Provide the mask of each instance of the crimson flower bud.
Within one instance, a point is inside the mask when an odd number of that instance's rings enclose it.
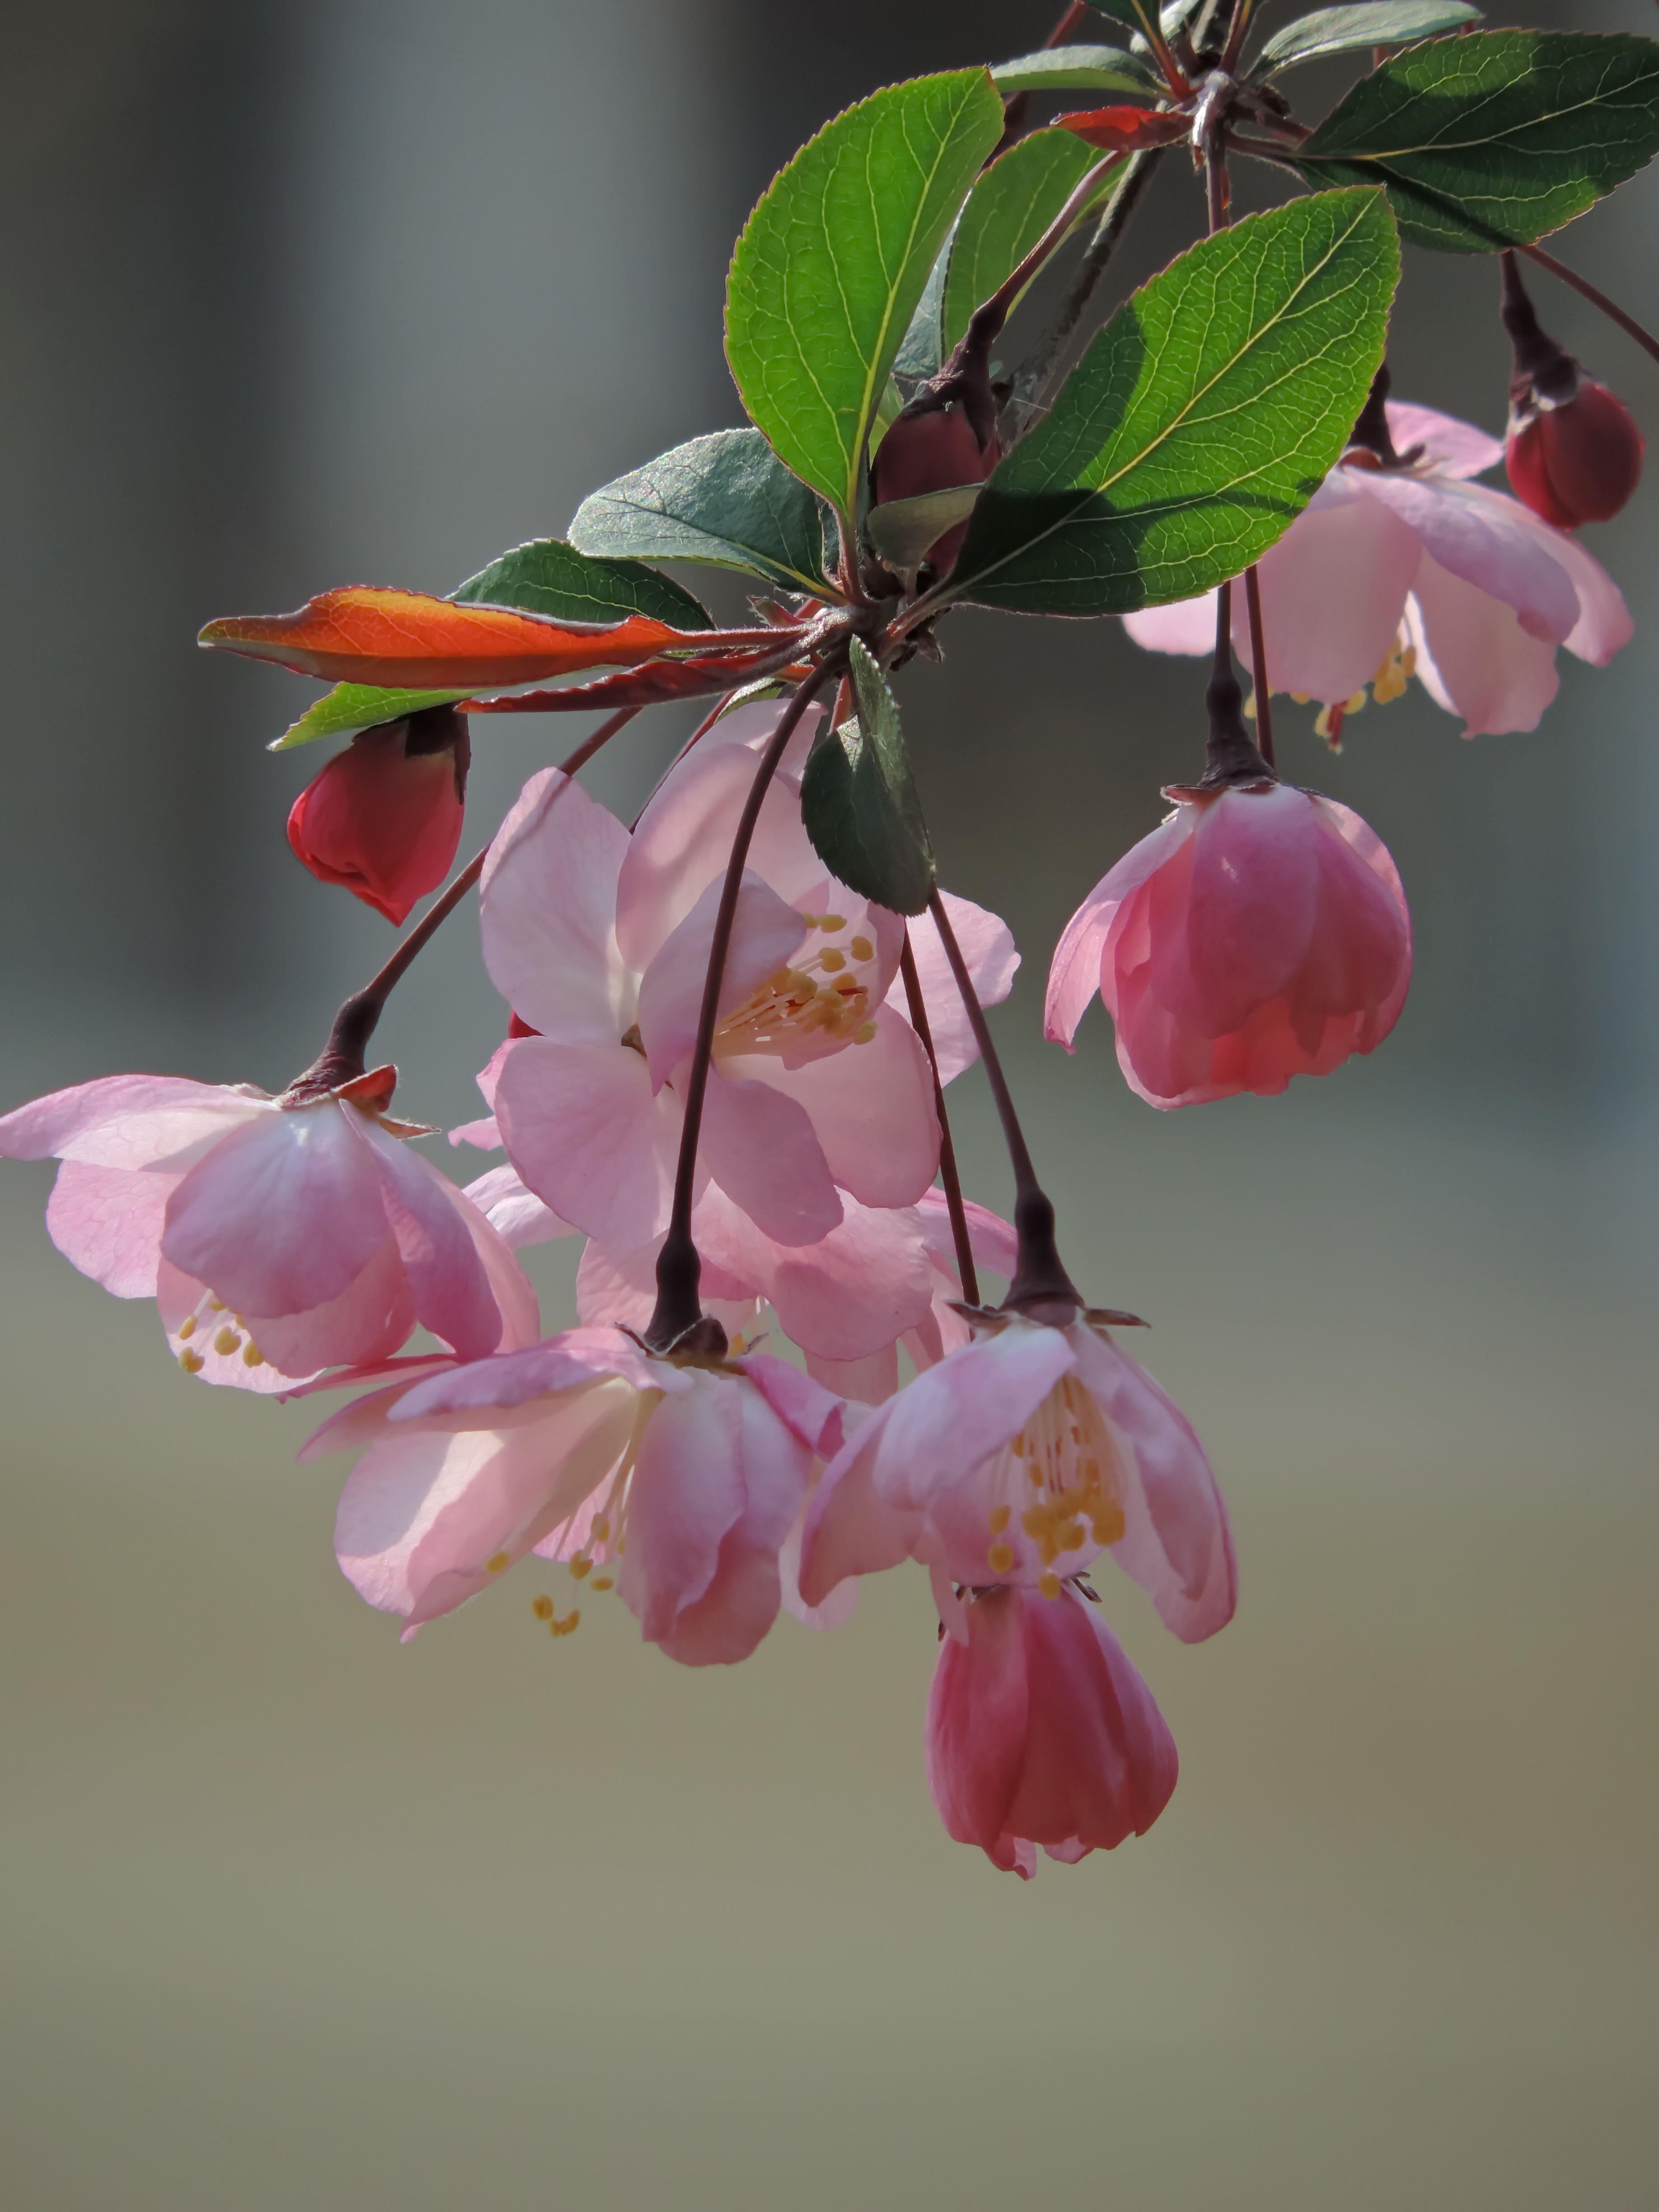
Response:
[[[986,480],[1000,455],[994,430],[988,445],[982,448],[963,401],[954,399],[943,405],[926,405],[902,413],[890,427],[871,463],[872,504],[884,504]],[[965,521],[944,533],[927,551],[926,561],[942,574],[952,565],[966,533]]]
[[[287,823],[289,841],[300,860],[321,881],[342,885],[400,927],[418,898],[441,884],[453,863],[461,833],[470,747],[465,716],[444,705],[362,732],[344,751],[336,756],[295,802]]]
[[[1623,403],[1601,383],[1579,373],[1571,395],[1564,400],[1546,400],[1537,394],[1512,410],[1505,448],[1506,470],[1514,495],[1528,508],[1557,527],[1570,531],[1586,522],[1606,520],[1620,511],[1632,495],[1641,475],[1645,441]]]

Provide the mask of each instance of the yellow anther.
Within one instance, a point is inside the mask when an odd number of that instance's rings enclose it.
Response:
[[[802,913],[799,918],[804,927],[810,930],[817,927],[817,917],[809,913]]]
[[[861,934],[854,937],[851,940],[849,948],[854,958],[860,962],[871,959],[874,955],[874,948],[871,940]]]
[[[592,1534],[595,1541],[604,1541],[611,1534],[611,1524],[607,1516],[601,1516],[593,1522]]]
[[[987,1554],[988,1565],[993,1572],[1001,1574],[1011,1571],[1014,1562],[1014,1554],[1012,1547],[1005,1540],[994,1543],[988,1547]]]
[[[486,1562],[485,1571],[493,1575],[504,1571],[511,1563],[509,1553],[500,1550]]]
[[[237,1331],[228,1326],[222,1326],[216,1332],[213,1340],[213,1351],[222,1356],[228,1356],[241,1347],[242,1339]]]
[[[187,1347],[178,1355],[178,1364],[185,1373],[193,1375],[200,1372],[204,1364],[203,1355]]]
[[[592,1586],[595,1592],[606,1592],[614,1587],[614,1578],[606,1575],[595,1577]]]
[[[838,915],[830,914],[820,916],[816,926],[819,930],[829,933],[838,931],[845,927],[845,918]]]
[[[989,1531],[992,1535],[999,1535],[1007,1528],[1011,1516],[1011,1508],[1006,1504],[1001,1504],[994,1509],[989,1516],[988,1522]]]
[[[1254,722],[1257,718],[1256,694],[1253,689],[1249,697],[1245,702],[1243,709],[1243,715],[1246,720]]]
[[[1050,1571],[1040,1576],[1038,1585],[1042,1595],[1046,1599],[1054,1600],[1060,1596],[1062,1586],[1060,1578]]]
[[[586,1554],[578,1554],[568,1562],[568,1570],[573,1577],[580,1581],[590,1573],[593,1563],[591,1557]]]
[[[242,1353],[243,1364],[251,1370],[256,1368],[264,1364],[263,1356],[251,1338],[245,1346]]]
[[[187,1340],[194,1332],[197,1326],[197,1316],[193,1314],[186,1316],[176,1332],[180,1340]]]
[[[574,1609],[562,1619],[555,1617],[550,1620],[548,1624],[550,1634],[556,1638],[568,1635],[574,1632],[580,1624],[580,1615],[579,1610]]]
[[[1291,696],[1294,702],[1300,706],[1304,706],[1310,702],[1310,694],[1291,692]]]
[[[819,964],[827,972],[834,973],[844,968],[846,963],[845,955],[838,950],[828,947],[819,956]]]
[[[728,1348],[729,1355],[732,1357],[740,1357],[748,1347],[743,1333],[739,1332],[731,1339]]]
[[[1397,637],[1372,680],[1374,697],[1378,703],[1389,703],[1404,695],[1416,666],[1416,647]]]
[[[1024,1457],[1028,1449],[1027,1439],[1023,1432],[1017,1435],[1012,1441],[1011,1449],[1014,1455],[1020,1458]]]
[[[854,1031],[853,1042],[856,1045],[866,1044],[873,1040],[877,1032],[877,1024],[872,1021],[866,1021]]]
[[[555,1608],[552,1599],[544,1593],[536,1596],[532,1601],[532,1609],[536,1618],[543,1621],[548,1621],[552,1619]]]

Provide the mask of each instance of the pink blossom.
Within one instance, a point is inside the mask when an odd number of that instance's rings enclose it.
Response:
[[[344,750],[333,757],[296,799],[287,821],[289,841],[298,859],[321,881],[342,885],[400,927],[418,898],[441,884],[453,862],[462,829],[470,745],[465,717],[451,707],[438,707],[359,733]]]
[[[618,1251],[648,1243],[666,1228],[682,1119],[678,1088],[692,1049],[714,924],[735,819],[780,708],[775,703],[730,714],[665,781],[633,834],[554,769],[532,777],[495,841],[483,880],[484,951],[492,977],[531,1034],[509,1040],[481,1079],[512,1161],[526,1184],[561,1218]],[[763,806],[738,906],[701,1135],[698,1190],[715,1187],[779,1247],[817,1244],[846,1218],[846,1198],[871,1210],[912,1205],[933,1177],[939,1145],[930,1070],[914,1029],[890,1000],[902,946],[902,921],[833,882],[811,849],[799,821],[799,770],[815,718],[810,714]],[[1012,945],[1000,922],[960,901],[952,909],[992,997],[1012,974]]]
[[[1557,647],[1601,666],[1632,637],[1633,627],[1619,588],[1591,555],[1515,499],[1469,481],[1504,458],[1498,441],[1435,410],[1389,402],[1387,422],[1399,453],[1419,456],[1391,468],[1364,448],[1353,447],[1258,567],[1269,686],[1353,710],[1371,683],[1380,702],[1400,696],[1413,672],[1441,707],[1466,719],[1466,735],[1534,730],[1558,690]],[[1214,594],[1126,617],[1129,633],[1149,649],[1208,654],[1214,643]],[[1247,607],[1241,591],[1233,594],[1232,643],[1247,667],[1251,660]]]
[[[1071,919],[1056,947],[1048,990],[1044,1033],[1071,1049],[1079,1022],[1097,989],[1115,1022],[1119,1063],[1132,1089],[1155,1106],[1176,1107],[1247,1092],[1274,1096],[1297,1073],[1326,1074],[1354,1053],[1370,1053],[1392,1030],[1407,995],[1412,969],[1411,924],[1399,878],[1388,851],[1360,817],[1336,802],[1286,785],[1268,783],[1180,796],[1173,813],[1114,866]]]
[[[847,1577],[881,1571],[914,1556],[953,1583],[976,1588],[1005,1582],[1054,1592],[1106,1550],[1150,1593],[1164,1623],[1184,1641],[1201,1641],[1226,1624],[1235,1606],[1236,1573],[1225,1512],[1203,1450],[1189,1425],[1152,1377],[1115,1345],[1103,1326],[1083,1317],[1065,1328],[1001,1314],[889,1399],[854,1431],[826,1469],[806,1518],[800,1583],[805,1602],[817,1605]]]
[[[155,1297],[181,1367],[210,1381],[270,1392],[331,1365],[371,1364],[394,1353],[419,1322],[466,1358],[533,1340],[539,1328],[534,1293],[501,1237],[464,1196],[401,1140],[408,1127],[386,1119],[393,1071],[387,1069],[297,1105],[248,1088],[136,1074],[104,1079],[40,1098],[0,1120],[0,1156],[62,1160],[46,1216],[52,1240],[74,1265],[120,1297]]]
[[[817,1454],[834,1449],[841,1436],[837,1401],[793,1368],[766,1357],[702,1364],[657,1358],[617,1328],[571,1329],[532,1347],[463,1366],[404,1389],[397,1385],[344,1409],[311,1438],[301,1456],[368,1443],[340,1498],[336,1547],[343,1572],[368,1602],[405,1619],[404,1637],[489,1586],[527,1553],[562,1563],[597,1592],[617,1587],[648,1639],[687,1664],[731,1663],[749,1655],[769,1629],[781,1603],[778,1559],[807,1488]]]
[[[1002,1587],[977,1591],[967,1606],[964,1635],[944,1638],[929,1699],[927,1725],[927,1770],[934,1802],[951,1836],[980,1846],[998,1868],[1032,1877],[1040,1844],[1051,1858],[1069,1863],[1147,1831],[1169,1802],[1178,1774],[1176,1748],[1150,1692],[1092,1605],[1069,1586],[1050,1601],[1025,1589]]]

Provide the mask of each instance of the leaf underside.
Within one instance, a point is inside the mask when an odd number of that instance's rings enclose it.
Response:
[[[1480,19],[1481,10],[1461,0],[1360,0],[1360,4],[1322,8],[1283,27],[1266,41],[1247,74],[1255,78],[1326,55],[1364,47],[1413,42]]]
[[[1164,92],[1163,79],[1140,56],[1115,47],[1080,44],[1044,49],[990,69],[992,78],[1004,95],[1020,91],[1098,89],[1158,94]]]
[[[724,430],[690,441],[599,489],[585,499],[568,527],[571,544],[587,554],[704,563],[754,574],[788,590],[836,597],[823,576],[822,512],[813,491],[781,465],[758,429]]]
[[[1322,193],[1247,219],[1193,248],[1125,303],[1090,347],[1044,421],[1002,461],[988,483],[943,596],[1021,612],[1079,616],[1120,613],[1196,595],[1250,564],[1288,527],[1342,452],[1382,357],[1400,260],[1394,222],[1380,191]]]
[[[1659,152],[1659,44],[1635,36],[1500,31],[1435,41],[1395,56],[1355,87],[1297,154],[1297,164],[1312,184],[1382,183],[1407,240],[1442,251],[1486,254],[1506,244],[1528,244],[1574,219]]]
[[[852,518],[865,443],[884,384],[945,237],[977,171],[1003,131],[1003,107],[986,71],[975,69],[921,78],[880,91],[830,122],[781,172],[752,213],[734,251],[727,290],[726,351],[747,412],[787,466]]]
[[[1045,129],[1028,134],[984,172],[969,198],[955,233],[944,295],[941,340],[946,358],[964,334],[974,309],[996,292],[1058,215],[1068,197],[1101,155],[1073,133],[1062,129]],[[1111,176],[1102,182],[1102,191],[1110,188]]]
[[[877,663],[856,640],[851,648],[851,672],[858,717],[824,735],[809,758],[801,787],[803,822],[816,851],[839,882],[892,911],[913,916],[925,910],[936,882],[933,858],[911,773],[895,702]]]

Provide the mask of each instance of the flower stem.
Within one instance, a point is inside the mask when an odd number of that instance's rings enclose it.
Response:
[[[1269,768],[1277,768],[1272,720],[1261,599],[1257,567],[1253,562],[1244,573],[1250,637],[1253,684],[1255,689],[1256,744]]]
[[[1054,1209],[1038,1182],[994,1044],[940,894],[935,890],[928,902],[990,1083],[1015,1181],[1014,1222],[1018,1240],[1017,1269],[1003,1305],[1016,1310],[1062,1307],[1080,1308],[1084,1303],[1060,1260],[1054,1237]]]
[[[642,1340],[653,1350],[665,1352],[681,1341],[702,1319],[698,1291],[701,1267],[690,1227],[697,1151],[725,969],[748,852],[765,795],[781,758],[809,704],[840,669],[839,656],[831,656],[793,694],[761,758],[735,832],[713,932],[697,1030],[683,1101],[684,1119],[670,1225],[656,1263],[657,1303]]]
[[[1088,302],[1103,275],[1166,149],[1154,149],[1131,155],[1089,246],[1055,316],[1039,343],[1015,372],[1009,408],[1025,419],[1040,410],[1064,349],[1078,327]]]
[[[1021,91],[1005,100],[1005,126],[1003,135],[982,166],[988,167],[1024,135],[1032,98],[1030,91]],[[1090,11],[1088,0],[1072,0],[1043,42],[1043,50],[1049,50],[1065,44],[1085,20]]]
[[[1517,249],[1589,301],[1653,357],[1659,362],[1659,340],[1603,293],[1551,254],[1536,246],[1523,246]]]
[[[466,863],[368,983],[345,1000],[336,1015],[325,1049],[313,1064],[289,1085],[285,1097],[310,1097],[356,1079],[365,1073],[365,1053],[389,995],[445,921],[479,879],[490,848],[489,842]],[[612,715],[579,744],[560,765],[560,774],[569,778],[641,710],[630,706]]]
[[[940,1173],[951,1223],[963,1298],[971,1305],[980,1304],[980,1292],[963,1204],[960,1179],[932,1033],[908,927],[901,956],[901,969],[911,1023],[921,1042],[932,1071],[935,1107],[940,1130]]]

